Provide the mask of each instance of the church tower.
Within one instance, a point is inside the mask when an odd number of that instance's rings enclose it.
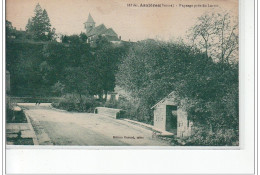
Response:
[[[86,33],[87,33],[93,29],[91,28],[95,28],[95,23],[90,13],[89,14],[87,22],[84,23],[86,31]]]

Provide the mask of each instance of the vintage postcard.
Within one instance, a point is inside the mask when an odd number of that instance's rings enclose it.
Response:
[[[6,145],[13,145],[91,146],[239,146],[239,0],[89,0],[6,0],[6,76]]]

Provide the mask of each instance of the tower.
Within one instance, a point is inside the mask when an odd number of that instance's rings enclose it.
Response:
[[[91,31],[92,28],[95,28],[95,23],[90,13],[89,14],[87,22],[84,23],[86,31],[87,34],[90,30]]]

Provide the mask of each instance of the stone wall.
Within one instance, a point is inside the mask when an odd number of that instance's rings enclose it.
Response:
[[[166,106],[164,105],[157,105],[159,106],[155,107],[154,112],[154,126],[159,129],[164,130],[166,130]]]
[[[177,137],[181,137],[180,138],[189,136],[191,135],[192,127],[192,122],[189,122],[187,118],[188,116],[186,111],[180,108],[178,108],[177,111]],[[166,105],[171,105],[175,104],[170,101],[166,101],[154,107],[154,127],[166,131]]]
[[[188,116],[187,117],[187,112],[181,109],[178,109],[177,112],[177,137],[186,137],[191,135],[191,125],[187,118]]]
[[[120,109],[109,108],[105,107],[96,107],[94,111],[95,114],[99,114],[105,116],[111,117],[116,119],[121,118],[125,117],[124,116],[124,111]]]

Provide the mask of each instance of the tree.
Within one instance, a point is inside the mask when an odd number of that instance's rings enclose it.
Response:
[[[87,39],[87,35],[86,34],[81,32],[80,35],[73,35],[69,36],[65,35],[62,35],[61,38],[62,43],[66,43],[69,44],[67,43],[74,44],[86,44]]]
[[[55,29],[51,27],[50,19],[49,18],[46,9],[42,10],[41,6],[38,4],[37,3],[35,10],[34,9],[35,16],[29,19],[28,18],[28,22],[26,26],[26,30],[27,32],[32,34],[34,40],[39,41],[47,41],[54,40],[55,38]]]
[[[119,70],[116,76],[116,84],[121,87],[126,91],[130,93],[135,99],[139,99],[140,105],[138,114],[136,114],[139,118],[141,120],[146,122],[151,121],[152,114],[151,107],[163,98],[173,91],[177,89],[178,84],[180,84],[183,79],[182,75],[190,68],[192,59],[195,57],[191,54],[195,52],[193,51],[187,46],[168,43],[151,40],[147,40],[138,43],[132,47],[120,66],[119,65]]]
[[[81,32],[79,36],[82,42],[86,42],[88,37],[87,36],[85,33]]]
[[[124,46],[114,47],[112,43],[108,41],[105,37],[100,36],[96,39],[95,43],[95,47],[93,48],[94,54],[94,58],[95,58],[92,63],[93,67],[89,70],[90,72],[89,74],[95,77],[93,83],[95,85],[92,89],[94,94],[97,94],[101,96],[103,93],[105,96],[105,100],[107,97],[107,93],[110,91],[114,91],[115,85],[115,74],[116,74],[121,57],[126,54],[128,46],[122,45]]]
[[[123,61],[116,76],[116,84],[132,95],[131,96],[139,101],[139,107],[136,114],[139,120],[146,121],[151,121],[152,115],[151,107],[174,90],[175,94],[174,98],[178,105],[184,108],[188,113],[189,119],[195,123],[201,125],[207,129],[211,128],[215,131],[221,128],[230,128],[234,130],[238,129],[238,73],[237,64],[231,64],[224,62],[215,62],[209,57],[199,51],[184,44],[169,43],[154,41],[142,41],[133,46],[128,54]]]
[[[7,20],[6,21],[6,38],[9,39],[14,35],[14,29],[11,22]]]
[[[224,13],[216,13],[218,14],[212,13],[206,13],[199,17],[197,23],[190,30],[190,36],[194,46],[204,51],[206,56],[211,57],[216,61],[227,62],[233,61],[238,62],[238,43],[239,45],[238,36],[238,23],[236,18],[231,16],[226,12]]]
[[[52,92],[55,94],[53,95],[62,96],[64,92],[63,93],[65,86],[65,85],[61,83],[60,82],[59,80],[58,82],[53,85],[52,88]]]

